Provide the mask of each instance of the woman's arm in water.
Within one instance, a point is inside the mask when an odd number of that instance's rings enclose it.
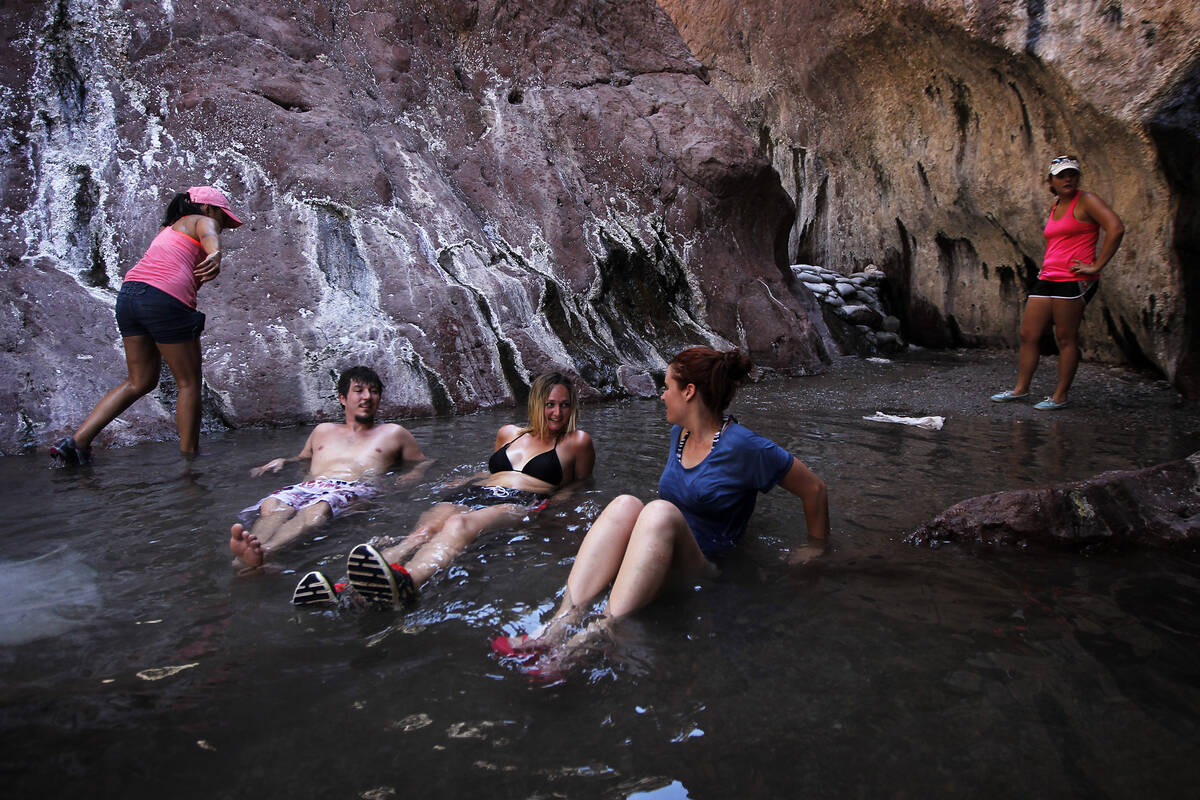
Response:
[[[574,479],[573,483],[585,480],[592,476],[596,458],[592,437],[584,431],[577,430],[567,436],[570,445]]]
[[[581,430],[577,430],[567,436],[566,442],[573,475],[572,479],[557,487],[548,503],[549,506],[560,506],[567,503],[577,489],[593,482],[593,473],[596,456],[591,435]]]
[[[827,550],[830,530],[828,501],[826,484],[802,462],[793,457],[792,465],[780,483],[783,488],[802,499],[808,533],[808,543],[793,548],[788,559],[790,563],[797,564],[805,563],[822,554]]]

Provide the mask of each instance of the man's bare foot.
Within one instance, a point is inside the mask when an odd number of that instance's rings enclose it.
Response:
[[[254,568],[260,567],[263,563],[265,554],[261,544],[253,534],[245,531],[244,526],[239,523],[234,523],[231,528],[230,548],[237,560],[247,567]]]

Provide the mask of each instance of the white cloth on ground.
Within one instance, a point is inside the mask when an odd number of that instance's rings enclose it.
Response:
[[[941,416],[908,417],[885,414],[877,411],[873,415],[863,416],[864,420],[880,422],[896,423],[918,427],[929,430],[941,430],[946,419]]]

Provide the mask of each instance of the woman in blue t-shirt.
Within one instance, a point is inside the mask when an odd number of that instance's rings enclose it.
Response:
[[[502,637],[492,644],[502,654],[538,651],[562,641],[581,619],[585,608],[611,583],[605,621],[621,617],[649,604],[668,582],[717,574],[708,556],[731,548],[744,532],[758,494],[778,484],[802,499],[808,531],[808,544],[792,549],[791,562],[802,563],[825,551],[829,532],[827,492],[824,482],[789,452],[723,415],[739,386],[744,383],[752,366],[748,357],[736,350],[722,352],[706,347],[693,347],[678,354],[668,366],[662,399],[672,428],[670,451],[659,484],[659,499],[645,503],[630,494],[617,497],[599,514],[582,543],[569,576],[563,602],[550,622],[534,636]]]

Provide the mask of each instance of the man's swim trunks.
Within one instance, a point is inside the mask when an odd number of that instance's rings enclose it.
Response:
[[[547,504],[549,496],[532,492],[499,486],[479,485],[471,485],[442,498],[442,502],[446,502],[464,506],[473,511],[502,504],[513,504],[522,506],[531,511],[539,511]]]
[[[243,510],[242,515],[255,513],[267,499],[274,499],[291,507],[298,511],[321,501],[328,503],[334,517],[342,513],[358,502],[371,499],[378,495],[379,490],[366,483],[323,478],[319,478],[286,487],[273,493],[256,504]]]

